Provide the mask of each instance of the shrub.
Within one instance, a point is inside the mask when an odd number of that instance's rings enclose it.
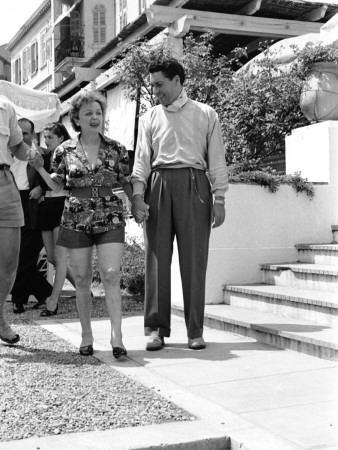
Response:
[[[236,172],[230,170],[229,175],[229,179],[231,182],[254,183],[266,188],[272,193],[275,193],[278,189],[281,183],[287,183],[291,185],[297,194],[303,192],[312,199],[315,194],[315,189],[312,183],[308,182],[307,178],[303,178],[299,172],[292,175],[281,175],[271,172],[259,170],[243,171]]]
[[[121,287],[126,289],[132,294],[138,294],[143,295],[145,286],[145,279],[144,260],[145,256],[144,249],[143,245],[134,238],[130,238],[125,244],[123,256],[122,260],[121,275]]]

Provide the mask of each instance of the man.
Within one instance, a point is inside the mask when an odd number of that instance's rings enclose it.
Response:
[[[184,311],[187,330],[189,348],[196,350],[204,348],[203,330],[205,295],[205,283],[210,232],[212,223],[214,228],[221,225],[225,218],[224,195],[228,187],[227,173],[220,125],[216,113],[211,107],[188,98],[183,85],[185,78],[184,69],[178,61],[171,59],[150,67],[150,83],[160,104],[149,110],[140,121],[139,133],[132,179],[133,189],[132,214],[140,221],[145,218],[146,273],[145,312],[145,333],[149,336],[146,347],[147,350],[160,350],[164,345],[164,337],[170,337],[170,314],[171,310],[170,275],[174,236],[177,241],[184,300]],[[205,172],[209,172],[210,183]]]
[[[15,184],[13,176],[9,168],[13,161],[11,153],[21,160],[37,161],[43,158],[38,154],[34,155],[29,146],[23,142],[22,132],[17,122],[15,110],[5,97],[0,95],[0,247],[1,251],[0,264],[0,339],[9,344],[14,344],[20,340],[19,335],[14,332],[6,320],[4,313],[5,302],[14,282],[18,261],[20,242],[20,228],[24,223],[24,219],[19,192]]]
[[[52,287],[39,270],[37,266],[40,252],[43,246],[41,231],[37,229],[38,201],[42,194],[42,189],[39,184],[40,180],[37,171],[25,161],[21,161],[14,157],[14,162],[11,166],[11,170],[13,174],[20,193],[25,223],[21,230],[21,241],[18,266],[15,281],[12,290],[12,295],[13,309],[14,313],[25,313],[24,304],[27,304],[30,294],[34,295],[38,302],[33,308],[38,308],[41,304],[45,303],[46,298],[51,295]],[[24,142],[32,148],[35,148],[33,141],[35,131],[33,122],[26,118],[18,119],[18,123],[22,131]]]

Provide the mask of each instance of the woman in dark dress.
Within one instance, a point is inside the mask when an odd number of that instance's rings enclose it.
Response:
[[[41,316],[51,316],[57,314],[58,306],[58,300],[62,290],[66,277],[75,287],[75,279],[72,269],[67,261],[67,252],[65,248],[57,244],[57,241],[65,200],[69,195],[69,190],[61,190],[57,193],[52,190],[47,184],[41,186],[45,191],[43,199],[39,204],[38,213],[38,225],[42,232],[42,236],[48,262],[54,266],[55,272],[52,294],[46,300],[46,309],[41,312]],[[62,143],[70,139],[69,133],[63,124],[59,122],[54,122],[47,125],[44,129],[44,137],[47,150],[44,156],[45,161],[44,166],[47,172],[51,172],[53,156],[56,148]]]

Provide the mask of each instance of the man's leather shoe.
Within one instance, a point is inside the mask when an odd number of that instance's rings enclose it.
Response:
[[[13,306],[13,312],[16,314],[24,313],[25,311],[25,309],[23,305],[22,304],[18,304],[14,303]]]
[[[205,342],[202,336],[197,338],[191,339],[189,337],[188,342],[189,349],[196,350],[204,349],[206,346]]]
[[[163,336],[161,336],[156,332],[152,332],[146,344],[146,350],[149,351],[153,351],[162,349],[164,346],[165,345]]]

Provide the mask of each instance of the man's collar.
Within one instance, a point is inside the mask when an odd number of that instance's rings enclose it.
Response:
[[[174,102],[167,106],[162,105],[164,110],[170,112],[176,112],[180,110],[186,103],[188,101],[188,97],[184,88],[182,88],[182,91]]]

